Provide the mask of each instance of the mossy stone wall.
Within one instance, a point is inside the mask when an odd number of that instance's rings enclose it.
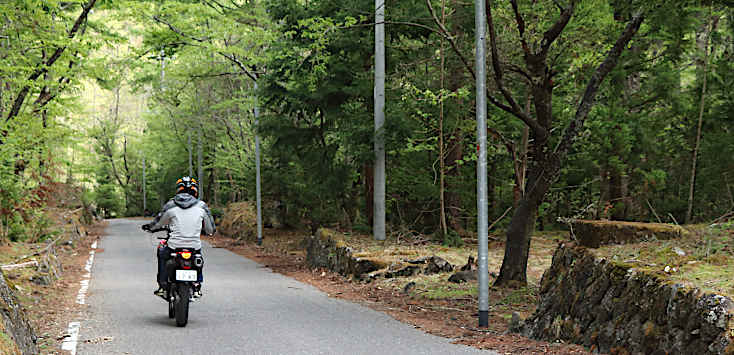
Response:
[[[0,271],[0,321],[5,334],[17,345],[17,349],[24,355],[38,354],[37,339],[32,328],[25,315],[23,310],[14,295],[12,290],[6,281],[2,271]]]
[[[587,249],[570,244],[560,246],[554,253],[552,265],[543,276],[540,288],[540,301],[535,313],[527,319],[520,330],[527,336],[542,340],[572,342],[596,349],[604,353],[661,354],[734,354],[734,345],[732,341],[734,304],[731,299],[720,295],[708,294],[668,282],[653,275],[642,273],[632,268],[615,264],[606,260],[597,258]]]
[[[346,276],[351,275],[357,278],[362,278],[368,273],[387,267],[386,263],[376,259],[368,258],[362,258],[353,256],[353,250],[344,242],[344,238],[336,232],[325,228],[317,229],[316,235],[306,238],[305,242],[306,252],[306,261],[309,267],[316,268],[320,267],[325,268]]]
[[[631,222],[588,220],[570,219],[566,221],[571,227],[574,234],[582,246],[593,248],[597,248],[603,245],[614,244],[622,244],[638,242],[653,239],[664,240],[678,238],[684,235],[688,232],[680,226],[656,223],[647,223]]]

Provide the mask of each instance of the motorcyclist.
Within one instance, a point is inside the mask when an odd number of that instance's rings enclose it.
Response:
[[[187,248],[194,249],[195,254],[201,253],[201,243],[200,236],[202,231],[208,235],[212,235],[216,228],[213,219],[206,203],[198,199],[198,183],[193,177],[185,176],[176,181],[177,188],[175,197],[166,203],[152,222],[143,225],[142,229],[146,231],[156,231],[162,229],[167,225],[170,232],[168,242],[160,244],[157,252],[158,262],[157,280],[159,287],[154,291],[155,295],[167,298],[166,292],[167,288],[167,276],[166,263],[176,248]],[[194,285],[194,298],[201,298],[201,284],[203,280],[201,269],[198,274],[198,279]]]

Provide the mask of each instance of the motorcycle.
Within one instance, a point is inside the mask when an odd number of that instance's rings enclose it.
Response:
[[[179,327],[184,327],[188,324],[189,306],[193,300],[194,284],[197,282],[199,273],[204,263],[203,256],[192,249],[186,248],[177,248],[169,255],[172,257],[167,260],[165,266],[167,274],[167,288],[166,292],[168,305],[168,315],[171,319],[175,318],[176,325]],[[167,248],[167,242],[170,235],[170,230],[166,228],[149,232],[167,231],[166,237],[157,237],[162,240],[157,248]]]

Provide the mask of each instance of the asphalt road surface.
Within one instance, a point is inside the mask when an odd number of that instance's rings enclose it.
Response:
[[[143,220],[112,220],[98,247],[89,288],[87,318],[81,320],[77,354],[359,354],[497,354],[451,343],[446,339],[426,334],[406,324],[401,323],[384,314],[359,305],[332,298],[312,287],[276,273],[252,261],[223,249],[205,246],[204,298],[191,305],[188,325],[184,328],[176,328],[174,320],[168,318],[166,302],[151,294],[155,287],[155,237],[140,230]]]

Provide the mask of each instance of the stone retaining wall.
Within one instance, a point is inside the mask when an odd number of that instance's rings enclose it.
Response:
[[[649,223],[594,220],[567,219],[563,221],[570,225],[574,234],[582,246],[593,248],[597,248],[602,245],[613,244],[621,244],[638,242],[653,239],[664,240],[678,238],[688,233],[686,230],[679,226],[659,223]]]
[[[0,329],[4,329],[4,333],[6,333],[16,345],[21,354],[25,355],[38,354],[37,339],[20,305],[16,299],[1,270],[0,272],[0,323]]]
[[[356,278],[361,278],[366,274],[387,267],[387,264],[377,259],[363,258],[353,256],[353,250],[345,244],[341,236],[337,233],[328,229],[320,228],[315,235],[305,239],[306,259],[307,264],[313,268],[320,267],[328,269],[346,276],[351,275]]]
[[[655,276],[637,272],[634,268],[614,264],[606,260],[596,258],[589,250],[571,245],[561,245],[554,253],[552,265],[543,276],[540,288],[540,300],[537,310],[523,324],[520,331],[529,337],[551,341],[559,340],[580,344],[607,353],[612,352],[623,354],[734,354],[732,339],[734,303],[727,297],[703,293],[696,289],[690,289],[664,281]]]

